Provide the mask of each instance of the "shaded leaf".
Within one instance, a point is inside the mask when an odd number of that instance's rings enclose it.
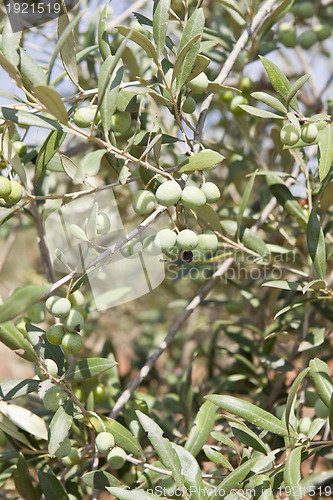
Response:
[[[302,447],[299,447],[292,450],[289,454],[286,461],[284,469],[284,479],[285,487],[287,487],[289,492],[289,496],[290,500],[301,500],[303,497],[303,493],[300,487],[301,473],[300,467],[301,465],[301,461]]]
[[[31,85],[38,84],[47,85],[47,77],[46,73],[43,68],[37,64],[35,60],[21,47],[19,50],[20,63],[19,61],[19,68],[23,82],[27,88]]]
[[[256,174],[255,172],[251,177],[246,187],[242,200],[238,213],[237,218],[237,240],[239,240],[241,225],[242,220],[244,212],[247,206],[253,187]]]
[[[223,467],[229,470],[230,471],[234,470],[234,468],[223,454],[220,452],[211,447],[205,447],[203,450],[208,459],[214,463]]]
[[[21,162],[20,158],[16,152],[12,142],[7,134],[3,134],[1,142],[1,146],[2,153],[4,157],[9,163],[13,168],[19,177],[25,187],[27,182],[27,178],[25,170]]]
[[[200,408],[195,418],[187,440],[184,448],[191,453],[195,457],[200,451],[205,443],[206,443],[213,428],[217,409],[215,405],[206,400]]]
[[[73,421],[73,404],[71,400],[67,400],[64,404],[58,408],[52,419],[50,423],[49,430],[49,435],[48,450],[50,455],[53,456],[58,449],[63,440],[67,437]]]
[[[106,358],[88,358],[80,361],[74,364],[65,372],[64,377],[66,380],[75,381],[80,381],[88,379],[92,377],[98,376],[100,374],[116,365],[117,363]]]
[[[136,489],[134,490],[128,490],[123,488],[125,487],[106,487],[107,490],[118,499],[121,500],[130,500],[134,499],[139,500],[161,500],[161,496],[155,495],[146,491]]]
[[[153,35],[156,46],[157,53],[157,57],[160,58],[163,52],[165,46],[165,42],[167,31],[167,25],[169,17],[169,11],[171,0],[154,0],[153,13]]]
[[[30,443],[29,442],[25,436],[12,421],[0,412],[0,430],[12,437],[14,439],[24,444],[29,448],[30,447]]]
[[[209,149],[201,150],[198,154],[189,157],[180,164],[179,172],[184,173],[191,173],[197,170],[204,170],[215,166],[223,160],[224,156],[215,151]]]
[[[266,180],[270,191],[277,200],[280,205],[285,209],[287,213],[306,222],[307,220],[306,216],[304,212],[297,201],[283,181],[280,177],[274,174],[268,173],[266,176]]]
[[[330,170],[333,160],[333,127],[331,123],[325,126],[325,128],[319,131],[318,138],[318,143],[320,152],[319,165],[319,175],[321,183],[325,179]]]
[[[38,359],[38,357],[32,346],[29,342],[24,336],[16,327],[12,322],[8,321],[0,324],[0,341],[12,350],[17,352],[15,353],[27,361],[36,362]]]
[[[230,420],[228,419],[229,423],[234,435],[239,442],[251,447],[261,453],[267,455],[268,453],[266,448],[262,440],[258,437],[256,433],[247,427],[243,422],[239,422],[234,419]]]
[[[65,490],[63,485],[53,473],[39,471],[38,474],[39,484],[42,491],[47,499],[48,500],[70,500]]]
[[[290,388],[287,400],[286,407],[284,415],[286,427],[292,432],[292,421],[295,417],[292,413],[296,399],[298,390],[303,380],[309,371],[309,368],[305,368],[303,371],[298,374]]]
[[[40,381],[33,379],[19,379],[17,380],[10,380],[4,381],[0,383],[0,398],[5,401],[13,400],[13,399],[29,394],[29,393],[37,391]]]
[[[130,35],[129,39],[133,41],[140,46],[155,63],[158,64],[158,58],[156,50],[154,46],[150,40],[143,34],[139,32],[124,26],[115,26],[115,29],[117,29],[121,35],[126,36],[132,31]]]
[[[314,209],[312,209],[308,222],[307,229],[307,243],[310,256],[313,262],[315,268],[319,275],[322,280],[324,280],[326,275],[326,251],[324,234],[319,221],[316,213]]]
[[[319,397],[324,402],[327,407],[329,407],[332,394],[333,390],[333,384],[329,373],[329,369],[327,364],[323,361],[318,358],[315,358],[310,361],[309,365],[310,369],[310,374],[314,382],[315,387]]]
[[[82,476],[82,480],[86,485],[98,490],[105,490],[109,486],[120,486],[121,482],[115,477],[107,471],[99,470],[95,470],[97,471],[92,471],[87,473]]]
[[[107,15],[109,6],[109,2],[107,2],[104,7],[99,18],[98,27],[98,45],[100,53],[104,61],[108,56],[112,55],[109,40],[107,29]]]
[[[32,478],[29,471],[26,461],[20,453],[17,464],[17,468],[13,476],[13,477],[17,491],[25,500],[39,500],[41,495],[38,495],[36,490],[33,485]]]
[[[67,112],[63,102],[60,94],[54,89],[46,85],[33,85],[32,89],[33,89],[34,94],[37,98],[45,107],[49,113],[62,123],[67,124],[68,120]]]
[[[66,43],[63,43],[60,48],[60,54],[64,68],[69,77],[75,85],[78,85],[79,79],[76,56],[75,41],[73,33],[74,25],[70,29],[68,34],[65,39]],[[62,35],[70,24],[70,22],[67,11],[66,7],[66,3],[62,3],[62,12],[58,19],[58,37],[60,41]]]
[[[45,284],[41,285],[28,285],[15,289],[12,293],[0,306],[0,323],[1,323],[13,318],[22,313],[32,305],[39,301],[47,292],[50,288],[50,284]]]
[[[288,434],[286,426],[275,416],[249,402],[232,396],[208,395],[206,399],[232,414],[237,415],[257,426],[270,432],[286,437]],[[296,433],[295,437],[297,437]]]
[[[49,162],[54,156],[60,147],[64,140],[67,135],[61,131],[51,131],[42,145],[40,149],[36,160],[35,173],[35,184],[37,185],[39,182],[43,173]]]

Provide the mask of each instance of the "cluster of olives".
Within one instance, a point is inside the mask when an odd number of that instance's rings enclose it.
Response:
[[[318,136],[318,129],[316,123],[306,123],[299,128],[297,128],[294,124],[290,123],[283,126],[280,133],[280,138],[282,143],[287,146],[293,146],[298,143],[300,139],[305,143],[309,145],[315,143]]]
[[[243,93],[235,96],[232,90],[225,90],[220,92],[219,95],[223,101],[227,104],[231,112],[235,115],[242,115],[245,111],[239,105],[247,105],[249,102],[249,97],[253,87],[253,82],[251,78],[247,76],[243,75],[239,81],[239,88]]]
[[[183,190],[175,180],[168,180],[159,185],[156,191],[155,195],[151,192],[147,190],[140,190],[135,193],[132,202],[132,206],[135,212],[139,215],[149,215],[156,207],[156,202],[165,207],[170,207],[177,204],[179,201],[188,208],[195,210],[208,203],[215,203],[220,197],[220,192],[218,187],[213,182],[205,182],[200,188],[195,186],[186,186]]]
[[[126,460],[126,453],[121,447],[115,446],[115,442],[114,437],[110,432],[104,431],[97,434],[95,442],[97,448],[99,452],[103,454],[107,454],[107,461],[111,468],[115,470],[120,469],[125,464]]]
[[[9,180],[7,177],[0,175],[0,196],[7,204],[13,205],[17,203],[21,200],[23,192],[22,187],[20,183],[14,180]]]
[[[100,121],[100,113],[98,112],[95,119],[96,110],[97,106],[93,105],[91,106],[84,106],[77,108],[73,115],[73,122],[78,126],[82,128],[86,128],[90,127],[93,122],[96,126]],[[112,115],[111,124],[111,129],[115,132],[120,133],[124,133],[130,128],[131,124],[131,116],[130,112],[124,111],[117,111]]]
[[[50,326],[47,331],[46,336],[49,342],[54,345],[59,345],[61,344],[64,350],[69,353],[74,354],[81,350],[83,342],[80,332],[84,325],[84,318],[80,311],[73,308],[69,299],[56,296],[50,296],[46,302],[46,310],[55,317],[60,319],[64,322]]]
[[[303,49],[308,49],[314,45],[318,41],[324,40],[331,36],[332,30],[331,25],[324,23],[318,21],[312,29],[307,29],[298,35],[295,26],[296,22],[305,20],[314,17],[316,9],[315,2],[309,1],[302,1],[295,4],[291,10],[295,17],[294,22],[283,22],[279,25],[278,34],[280,42],[287,47],[294,47],[298,43]]]

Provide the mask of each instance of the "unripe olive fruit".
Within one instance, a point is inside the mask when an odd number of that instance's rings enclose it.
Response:
[[[0,198],[4,198],[9,196],[10,195],[12,190],[12,186],[10,180],[7,178],[3,176],[0,176]]]
[[[155,238],[155,243],[160,249],[164,253],[169,251],[176,245],[177,237],[176,233],[170,229],[166,228],[159,231],[158,232]]]
[[[135,212],[139,215],[147,215],[151,213],[154,209],[156,205],[155,197],[153,193],[147,190],[138,190],[134,195],[132,202],[132,206]]]
[[[55,361],[51,359],[46,359],[45,358],[44,363],[48,372],[52,377],[56,377],[58,374],[58,367]],[[40,367],[37,367],[36,372],[38,376],[41,380],[43,380],[47,379],[47,377],[44,373]]]
[[[209,203],[214,203],[219,200],[219,199],[221,195],[220,191],[218,187],[215,183],[211,182],[206,182],[202,185],[201,190],[204,194],[206,198],[206,202]]]
[[[309,431],[312,422],[311,419],[308,417],[303,417],[305,418],[301,418],[298,424],[298,429],[297,427],[298,432],[306,435]]]
[[[62,339],[65,333],[64,329],[63,324],[54,324],[49,327],[47,331],[46,336],[47,340],[53,345],[60,345],[62,341]]]
[[[183,191],[182,193],[181,200],[183,204],[184,205],[189,208],[194,210],[206,204],[206,197],[203,191],[199,188],[195,186],[186,186]]]
[[[70,467],[76,465],[80,462],[81,458],[79,453],[77,449],[75,448],[71,448],[71,450],[67,457],[65,456],[62,461],[64,465]]]
[[[133,258],[138,257],[139,253],[143,251],[143,249],[141,241],[135,238],[133,238],[128,242],[123,245],[120,250],[121,254],[126,258]]]
[[[52,411],[56,411],[60,405],[61,406],[68,399],[68,395],[64,390],[57,386],[54,386],[49,389],[46,392],[43,399],[43,404],[46,409]]]
[[[300,18],[305,19],[309,18],[314,16],[315,12],[315,3],[311,1],[300,2],[296,7],[296,13]]]
[[[87,106],[82,106],[75,111],[73,115],[73,120],[76,125],[83,128],[86,128],[90,127],[94,119],[96,112],[96,108],[91,107]],[[99,113],[98,114],[96,118],[95,123],[99,123],[98,122],[100,118]]]
[[[323,24],[319,23],[315,26],[314,31],[319,41],[320,40],[321,41],[326,39],[331,36],[332,30],[331,26],[328,24]]]
[[[96,218],[96,229],[98,234],[106,235],[110,230],[111,228],[111,223],[109,218],[107,214],[103,212],[99,212]]]
[[[218,94],[221,99],[225,102],[228,103],[233,99],[234,95],[233,91],[231,90],[224,90],[218,93]]]
[[[67,436],[60,444],[54,455],[56,456],[54,457],[61,458],[66,457],[69,455],[70,455],[72,449],[70,440]]]
[[[310,144],[314,142],[317,138],[318,135],[318,131],[317,126],[313,123],[307,123],[301,127],[301,138],[305,143]]]
[[[14,143],[13,141],[13,146],[16,152],[19,156],[22,156],[27,153],[27,146],[21,141],[15,141]]]
[[[77,290],[75,291],[69,295],[69,299],[73,307],[74,306],[81,306],[85,304],[85,298],[83,294],[80,290]]]
[[[230,109],[233,114],[240,115],[244,113],[245,111],[241,108],[238,106],[243,105],[247,105],[248,103],[248,101],[244,96],[238,95],[234,97],[233,98],[230,103]]]
[[[165,182],[159,186],[156,192],[156,198],[159,204],[163,206],[171,206],[177,203],[181,197],[182,191],[180,185],[175,181],[171,180]]]
[[[180,249],[185,250],[192,250],[197,246],[198,242],[198,236],[194,231],[187,229],[185,229],[180,232],[177,236],[177,245]]]
[[[78,400],[83,401],[86,399],[86,394],[83,388],[79,386],[73,388],[73,392],[75,396]]]
[[[66,332],[62,339],[62,346],[63,348],[67,353],[74,354],[80,351],[82,347],[83,343],[81,335],[78,333]]]
[[[9,195],[5,197],[4,198],[5,202],[9,204],[13,205],[17,203],[21,200],[23,192],[22,187],[20,183],[14,180],[10,181],[11,185],[11,191]]]
[[[280,134],[280,138],[282,143],[288,146],[292,146],[296,144],[299,141],[300,137],[300,131],[292,124],[287,124],[282,127]]]
[[[288,22],[284,22],[279,25],[278,32],[280,41],[287,47],[293,47],[296,45],[297,41],[297,37],[296,30],[293,24],[292,24]]]
[[[56,317],[62,318],[67,317],[71,309],[71,304],[69,300],[68,299],[56,296],[50,296],[46,301],[46,308],[49,313]]]
[[[284,413],[286,408],[286,404],[281,405],[277,410],[276,413],[276,417],[280,419],[282,419]]]
[[[112,130],[116,132],[123,133],[130,129],[131,125],[131,116],[130,112],[124,112],[116,111],[112,117],[111,122],[111,126]]]
[[[213,231],[208,231],[206,232],[198,235],[198,248],[204,252],[207,251],[211,251],[213,252],[217,250],[218,245],[218,241],[217,237],[214,233]]]
[[[143,250],[147,255],[154,256],[160,255],[161,251],[161,248],[156,244],[155,239],[155,235],[150,235],[143,240]]]
[[[206,92],[209,84],[209,81],[205,73],[201,73],[190,81],[188,84],[193,93],[202,93]]]
[[[302,48],[307,49],[311,48],[317,41],[318,40],[317,36],[315,32],[311,30],[309,30],[302,33],[301,34],[298,38],[298,42]]]
[[[245,93],[249,93],[251,90],[253,86],[253,82],[251,78],[247,76],[242,76],[239,82],[239,87],[241,91]]]
[[[93,392],[94,401],[97,403],[102,404],[105,402],[107,394],[107,390],[105,386],[102,384],[98,384],[100,385],[95,386],[92,392]]]
[[[5,169],[7,166],[7,164],[4,158],[1,155],[0,160],[0,170]]]
[[[100,432],[96,437],[96,441],[95,439],[97,450],[101,453],[108,453],[110,449],[114,447],[115,446],[115,442],[114,437],[111,433],[107,432]]]
[[[108,453],[107,458],[108,464],[109,464],[111,468],[117,470],[121,468],[126,462],[126,454],[124,450],[119,447],[115,447]]]
[[[238,301],[232,301],[232,300],[228,302],[225,307],[227,312],[231,314],[240,314],[242,313],[244,308],[242,302]]]
[[[46,316],[45,310],[42,304],[38,303],[30,307],[27,311],[27,315],[29,320],[33,323],[41,323],[45,320]]]
[[[191,114],[195,111],[196,107],[196,102],[193,97],[189,96],[190,97],[187,97],[183,103],[182,107],[182,111],[187,114]]]
[[[325,419],[327,418],[329,414],[329,410],[328,408],[322,400],[318,398],[318,399],[315,404],[314,407],[316,417],[320,418]]]
[[[75,309],[71,309],[68,315],[64,320],[64,325],[67,330],[71,332],[80,332],[84,325],[84,319],[81,313]]]

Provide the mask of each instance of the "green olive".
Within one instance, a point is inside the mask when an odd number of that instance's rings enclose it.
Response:
[[[70,332],[80,332],[84,325],[84,319],[81,313],[75,309],[71,309],[68,314],[64,320],[64,325],[66,329]]]
[[[188,84],[193,93],[202,93],[206,92],[209,84],[209,81],[205,73],[201,73],[190,81]]]
[[[107,457],[107,461],[111,468],[117,470],[121,468],[126,462],[126,455],[125,451],[121,448],[117,446],[116,446],[108,453]]]
[[[114,132],[123,133],[124,133],[130,129],[131,125],[131,116],[130,112],[124,111],[125,112],[116,111],[112,117],[111,122],[111,127]]]
[[[3,176],[0,176],[0,198],[4,198],[9,196],[11,193],[12,189],[12,185],[9,179]]]
[[[230,105],[230,109],[233,114],[238,115],[242,115],[245,111],[241,108],[238,106],[243,105],[247,105],[248,103],[248,101],[244,96],[238,95],[231,100]]]
[[[187,229],[185,229],[180,232],[177,236],[177,245],[180,249],[185,250],[192,250],[197,246],[198,242],[198,236],[194,231]]]
[[[182,107],[182,111],[187,114],[191,114],[195,111],[196,107],[196,102],[193,97],[189,96],[190,97],[187,97],[183,103]]]
[[[314,142],[316,140],[318,135],[318,131],[317,127],[315,123],[307,123],[301,127],[301,138],[305,143],[310,144]]]
[[[297,37],[296,30],[293,24],[292,24],[288,22],[284,22],[279,25],[278,31],[279,37],[279,38],[282,44],[290,48],[295,47],[295,46],[297,42]]]
[[[20,183],[14,180],[10,181],[11,185],[11,191],[9,195],[5,197],[4,198],[5,202],[9,204],[13,205],[17,203],[21,200],[23,193],[22,187]]]
[[[213,203],[217,202],[220,198],[221,194],[219,189],[217,185],[215,183],[211,182],[206,182],[202,185],[201,190],[204,194],[206,198],[206,202],[209,203]]]
[[[280,138],[282,143],[288,146],[292,146],[296,144],[299,141],[300,137],[300,131],[292,124],[287,124],[282,127],[280,134]]]
[[[73,354],[75,354],[81,350],[82,348],[83,343],[81,335],[78,333],[66,332],[68,333],[65,333],[62,339],[62,346],[64,350],[68,353]]]
[[[183,191],[182,193],[181,200],[184,206],[194,210],[195,210],[206,204],[206,197],[203,191],[199,188],[195,186],[186,186]]]
[[[100,432],[96,437],[96,446],[99,452],[105,454],[109,452],[111,448],[115,447],[115,443],[114,436],[109,432]]]
[[[155,209],[156,205],[156,201],[153,193],[149,191],[145,190],[138,190],[134,195],[132,202],[132,206],[135,212],[139,215],[147,215],[151,213]]]
[[[22,156],[27,153],[27,146],[21,141],[15,141],[14,143],[13,141],[13,146],[16,152],[19,156]]]
[[[43,398],[43,404],[46,409],[55,412],[58,408],[60,406],[68,399],[68,395],[66,391],[57,386],[52,386],[51,388],[47,390]]]
[[[56,317],[62,318],[67,317],[71,309],[71,304],[69,300],[68,299],[56,296],[50,296],[46,301],[46,308],[49,313]]]
[[[163,183],[159,186],[156,192],[156,198],[158,203],[163,206],[171,206],[177,203],[181,197],[182,191],[180,185],[175,181],[171,180]]]
[[[47,340],[53,345],[60,345],[62,341],[62,339],[65,333],[63,324],[54,324],[49,327],[47,331],[46,336]]]
[[[311,48],[318,40],[317,35],[314,31],[310,30],[309,30],[302,33],[301,34],[298,38],[298,42],[302,48],[307,49]]]
[[[41,323],[45,321],[46,315],[45,310],[42,304],[38,303],[33,305],[27,310],[27,315],[30,322],[35,323]]]

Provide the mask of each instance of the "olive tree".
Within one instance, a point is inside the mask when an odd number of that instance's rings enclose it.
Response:
[[[333,154],[331,61],[333,6],[331,1],[255,0],[140,0],[113,14],[111,5],[68,2],[41,5],[35,17],[36,2],[26,4],[29,14],[23,26],[23,3],[7,3],[1,14],[0,65],[15,90],[1,89],[5,104],[0,106],[1,144],[0,208],[1,270],[0,340],[30,369],[31,377],[0,382],[1,489],[5,498],[50,499],[110,498],[125,499],[218,499],[332,496],[332,437],[333,414],[331,369],[332,273],[332,169]],[[36,258],[25,268],[29,247]]]

